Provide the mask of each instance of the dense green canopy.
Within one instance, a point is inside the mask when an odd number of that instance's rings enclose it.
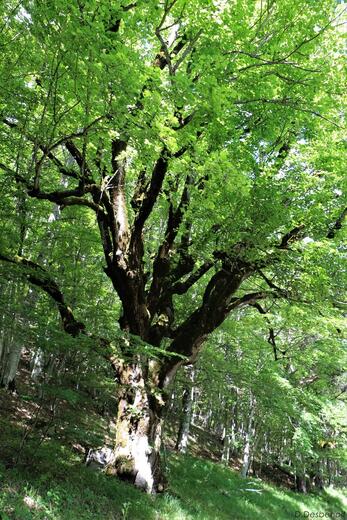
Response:
[[[238,337],[264,324],[275,360],[287,358],[281,372],[259,373],[274,391],[283,392],[303,378],[318,374],[325,391],[332,373],[340,372],[346,289],[346,225],[345,57],[343,7],[330,0],[232,0],[176,0],[123,2],[67,1],[42,2],[31,0],[20,2],[4,1],[0,35],[0,184],[0,255],[4,292],[9,280],[20,277],[25,306],[37,313],[26,318],[23,333],[34,345],[54,350],[51,339],[61,329],[55,316],[58,309],[68,351],[87,349],[84,356],[97,365],[96,352],[102,364],[108,362],[125,388],[146,388],[146,402],[137,405],[159,420],[168,385],[183,362],[195,362],[207,337],[227,320],[236,320]],[[288,374],[290,344],[303,323],[307,327],[305,344],[316,347],[305,350],[293,376]],[[127,390],[120,401],[131,411],[134,397]],[[5,302],[18,302],[20,297],[6,291]],[[283,329],[279,346],[274,339],[275,328]],[[292,405],[299,406],[301,396]]]

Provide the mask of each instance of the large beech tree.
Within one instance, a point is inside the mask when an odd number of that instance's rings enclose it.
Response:
[[[0,260],[15,265],[28,281],[49,295],[57,306],[65,332],[76,338],[89,335],[99,353],[109,361],[120,384],[115,451],[115,472],[148,491],[164,490],[165,482],[160,463],[160,432],[167,387],[181,364],[194,362],[207,338],[235,309],[278,298],[320,297],[331,303],[329,288],[334,278],[332,263],[342,251],[338,246],[346,210],[343,201],[344,50],[340,41],[342,12],[332,0],[231,1],[217,0],[110,1],[67,1],[43,2],[27,0],[20,3],[5,0],[1,32],[1,81],[0,161],[2,183],[2,224]],[[113,287],[122,308],[110,302],[110,309],[122,332],[112,337],[106,322],[103,332],[90,330],[77,301],[73,307],[61,286],[56,260],[35,247],[35,226],[50,225],[48,216],[53,207],[66,214],[78,211],[84,215],[86,234],[99,234],[99,263],[87,264],[86,277],[103,266],[103,284]],[[322,247],[306,250],[304,240],[322,243]],[[81,233],[71,218],[70,237]],[[98,306],[86,296],[82,306]],[[148,354],[147,344],[153,347],[155,357]],[[23,219],[19,208],[28,205]],[[325,292],[321,291],[323,273]]]

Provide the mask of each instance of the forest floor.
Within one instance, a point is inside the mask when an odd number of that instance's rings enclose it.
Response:
[[[347,497],[340,491],[329,489],[319,494],[302,495],[267,484],[258,479],[241,479],[238,473],[217,463],[188,456],[169,455],[167,462],[170,487],[166,494],[152,497],[113,477],[91,471],[82,465],[78,457],[68,454],[58,446],[46,445],[46,468],[41,458],[40,471],[20,468],[6,469],[0,466],[0,520],[177,520],[254,520],[262,518],[269,520],[285,520],[297,518],[309,518],[309,513],[313,513],[322,518],[345,518],[344,513],[347,509]]]
[[[51,419],[48,405],[42,406],[32,387],[27,383],[16,396],[0,389],[0,520],[257,520],[261,518],[268,520],[285,520],[297,518],[314,518],[308,514],[314,513],[316,518],[347,518],[344,514],[347,509],[347,496],[342,490],[328,489],[318,494],[302,495],[263,479],[252,478],[242,479],[236,469],[228,468],[217,462],[218,449],[206,432],[203,438],[197,428],[193,428],[191,442],[192,455],[177,455],[172,448],[172,440],[166,443],[167,448],[163,457],[169,484],[167,493],[156,496],[149,496],[112,476],[93,471],[84,465],[85,446],[99,446],[109,428],[106,419],[88,406],[84,409],[83,402],[73,402],[70,406],[59,407]],[[65,401],[70,395],[64,394]]]

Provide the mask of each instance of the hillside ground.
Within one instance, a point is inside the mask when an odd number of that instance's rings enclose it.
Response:
[[[55,401],[42,401],[23,371],[20,380],[27,382],[18,388],[19,392],[16,396],[0,388],[0,520],[255,520],[261,518],[269,520],[283,520],[298,518],[308,518],[311,513],[317,514],[316,518],[345,518],[344,513],[347,509],[347,494],[340,490],[328,489],[318,494],[301,495],[268,480],[253,478],[242,479],[235,468],[226,467],[217,462],[217,455],[213,451],[213,442],[208,434],[203,435],[193,428],[191,443],[192,452],[188,455],[177,455],[172,448],[174,442],[167,442],[163,454],[169,485],[167,493],[156,496],[149,496],[115,477],[93,471],[84,465],[85,446],[99,446],[107,438],[108,424],[107,417],[92,409],[89,403],[69,401],[69,393],[59,397],[60,403],[53,414],[49,411]]]

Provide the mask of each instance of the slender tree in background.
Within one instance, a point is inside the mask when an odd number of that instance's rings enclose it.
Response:
[[[122,2],[60,1],[44,3],[29,0],[20,4],[5,0],[1,28],[0,168],[2,177],[0,258],[51,298],[57,306],[64,331],[74,339],[88,337],[102,357],[108,360],[120,385],[115,444],[115,467],[118,474],[149,491],[163,490],[165,482],[160,461],[161,424],[167,389],[180,365],[195,362],[207,337],[237,310],[282,299],[322,300],[326,308],[338,304],[336,289],[346,206],[343,198],[344,154],[344,52],[338,28],[343,14],[334,1],[318,0],[264,2],[181,0]],[[41,253],[39,244],[54,204],[65,214],[63,241],[55,240],[54,250]],[[73,264],[67,245],[79,241],[83,252],[78,290],[70,291],[69,273],[59,271],[59,247],[64,253],[64,266]],[[103,325],[96,321],[98,293],[112,288],[118,299],[111,297]],[[27,200],[30,219],[23,238],[23,221],[16,208],[23,197]],[[89,278],[95,281],[93,299],[83,286]]]
[[[182,414],[180,420],[179,430],[177,435],[176,448],[179,452],[185,453],[187,449],[189,437],[190,427],[192,420],[194,400],[194,378],[195,374],[194,367],[190,366],[188,369],[187,377],[187,381],[183,392],[182,401]]]
[[[241,310],[242,319],[236,320],[231,317],[224,322],[221,328],[210,337],[196,365],[196,372],[194,406],[195,411],[190,442],[202,456],[206,447],[201,445],[202,431],[214,437],[213,454],[220,456],[225,464],[240,467],[241,472],[280,480],[302,492],[344,482],[346,458],[343,452],[346,440],[346,404],[343,396],[346,388],[345,320],[333,309],[317,318],[317,304],[297,302],[276,302],[276,310],[272,303],[266,314],[257,314],[257,310]],[[276,354],[269,339],[268,327],[270,321],[274,332]],[[172,415],[180,414],[180,404],[177,399]],[[177,393],[185,384],[179,379],[175,384]],[[320,301],[319,308],[325,309]]]

